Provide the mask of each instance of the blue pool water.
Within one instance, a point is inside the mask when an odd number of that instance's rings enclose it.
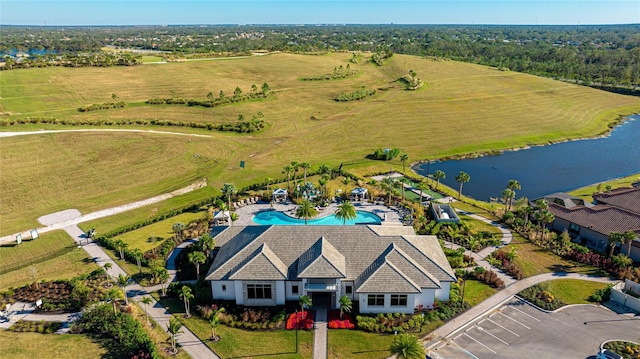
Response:
[[[253,217],[254,222],[260,225],[305,225],[304,219],[292,218],[281,212],[273,211],[268,211],[264,212],[260,212]],[[347,220],[346,225],[365,224],[380,224],[381,220],[379,216],[369,212],[360,211],[356,211],[357,216],[355,220]],[[315,219],[307,219],[307,225],[342,225],[343,221],[336,218],[337,217],[333,214],[329,216]]]

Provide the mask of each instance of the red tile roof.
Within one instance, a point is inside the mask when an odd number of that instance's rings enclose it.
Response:
[[[593,198],[600,203],[604,203],[613,206],[621,208],[635,213],[640,214],[640,188],[621,188],[608,192],[594,195]]]
[[[598,205],[591,207],[578,206],[568,209],[554,203],[549,203],[549,210],[557,217],[576,224],[580,226],[608,236],[612,232],[621,232],[634,231],[640,234],[640,214],[631,212],[623,209],[606,205]]]

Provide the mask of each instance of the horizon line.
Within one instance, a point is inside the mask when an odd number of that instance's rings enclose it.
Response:
[[[216,24],[212,23],[172,24],[60,24],[56,25],[42,24],[0,24],[0,29],[7,26],[20,27],[111,27],[159,27],[182,26],[277,26],[352,26],[356,25],[361,26],[456,26],[623,26],[640,25],[640,22],[626,23],[596,23],[574,24],[560,24],[548,23],[544,24],[536,23],[537,24],[529,23],[520,24],[514,23],[422,23],[394,23],[389,23],[238,23]]]

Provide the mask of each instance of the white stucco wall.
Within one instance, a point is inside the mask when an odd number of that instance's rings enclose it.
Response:
[[[634,260],[635,261],[640,261],[640,242],[636,241],[631,247],[630,258]],[[621,246],[620,253],[622,253],[626,255],[629,244],[627,243],[626,243]]]
[[[212,291],[212,295],[213,299],[220,300],[235,300],[236,296],[235,281],[212,281],[211,284]],[[227,290],[223,290],[223,286],[225,286]]]
[[[407,297],[407,306],[391,306],[390,303],[391,298],[391,294],[384,294],[384,306],[368,306],[368,293],[359,293],[359,307],[361,313],[402,313],[411,314],[414,312],[414,308],[413,304],[415,301],[415,294],[409,294]]]
[[[236,281],[235,286],[236,304],[239,305],[244,305],[244,299],[243,282],[241,281]]]
[[[275,284],[276,305],[284,305],[285,303],[286,298],[285,289],[285,282],[283,281],[276,281]]]
[[[299,300],[300,295],[302,295],[303,287],[303,282],[301,281],[287,281],[286,283],[285,281],[286,291],[286,300]],[[292,286],[297,284],[298,288],[298,293],[294,294],[292,291]]]
[[[422,305],[424,309],[430,309],[433,307],[435,296],[436,290],[434,289],[423,289],[423,292],[414,296],[414,308],[418,307]]]
[[[447,282],[441,281],[440,284],[441,288],[435,290],[435,298],[436,298],[441,301],[447,301],[449,300],[450,290],[450,286],[451,282]]]

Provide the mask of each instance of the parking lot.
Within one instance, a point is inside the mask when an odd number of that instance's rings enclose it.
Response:
[[[588,305],[567,307],[555,313],[546,313],[517,298],[514,298],[459,330],[430,348],[430,357],[440,359],[503,358],[593,358],[597,351],[601,342],[611,339],[623,339],[638,342],[640,338],[640,317],[627,314],[617,314],[605,308]]]

